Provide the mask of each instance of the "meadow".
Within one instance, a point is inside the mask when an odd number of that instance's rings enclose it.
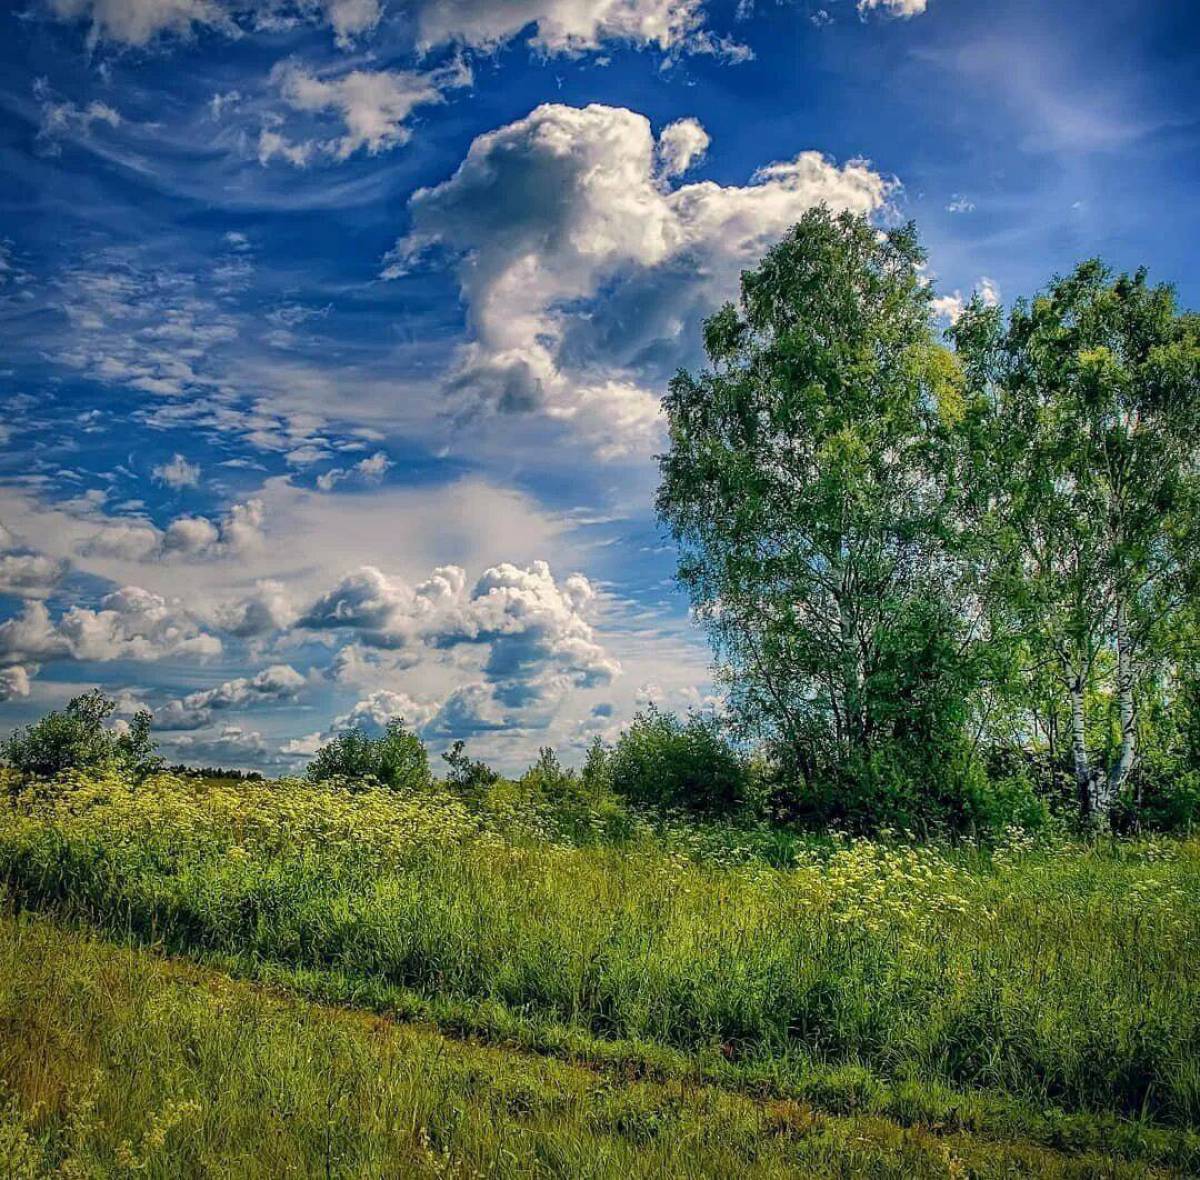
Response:
[[[82,1134],[83,1148],[110,1161],[126,1139],[138,1163],[138,1125],[177,1118],[153,1105],[165,1094],[185,1104],[232,1084],[241,1114],[212,1112],[199,1140],[189,1131],[150,1172],[204,1175],[205,1152],[236,1151],[240,1127],[274,1117],[288,1093],[308,1111],[286,1147],[294,1174],[320,1174],[313,1121],[325,1102],[356,1145],[328,1175],[386,1175],[446,1169],[445,1174],[702,1174],[754,1174],[750,1166],[824,1174],[932,1175],[1191,1174],[1200,1167],[1200,840],[1159,838],[1086,842],[1015,835],[988,849],[832,837],[790,844],[636,827],[619,840],[567,838],[535,807],[482,808],[437,786],[418,793],[295,782],[235,782],[157,774],[137,786],[117,774],[91,773],[28,786],[11,776],[0,818],[0,876],[6,892],[2,1079],[12,1092],[11,1122],[39,1150],[62,1153],[74,1115],[61,1074],[85,1076],[72,1062],[111,1061],[99,1092],[112,1106],[122,1076],[143,1096]],[[564,1099],[493,1119],[489,1104],[533,1078]],[[498,1072],[477,1100],[460,1075],[475,1053]],[[446,1071],[441,1099],[418,1095],[428,1054]],[[763,1131],[781,1108],[821,1133]],[[301,1086],[288,1080],[305,1051],[326,1064]],[[385,1089],[368,1093],[374,1052],[393,1062]],[[628,1125],[603,1113],[625,1102],[643,1105]],[[170,1021],[213,1030],[181,1041]],[[242,1004],[266,1014],[248,1024],[235,1014]],[[852,1156],[863,1120],[875,1127]],[[384,1048],[367,1013],[389,1029]]]

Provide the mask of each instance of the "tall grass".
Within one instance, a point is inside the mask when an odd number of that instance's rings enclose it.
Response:
[[[833,1117],[796,1102],[760,1101],[701,1086],[622,1080],[552,1060],[458,1043],[430,1031],[278,997],[205,971],[104,945],[39,920],[0,918],[0,1173],[13,1180],[47,1177],[263,1177],[621,1177],[996,1177],[1145,1177],[1171,1174],[1143,1163],[910,1127],[869,1116]]]
[[[1009,848],[988,858],[851,841],[827,853],[799,853],[791,868],[716,868],[655,848],[624,850],[509,843],[479,825],[455,800],[268,784],[228,787],[165,776],[134,789],[116,779],[73,780],[36,792],[18,792],[0,815],[0,871],[16,901],[85,919],[104,929],[160,943],[172,951],[221,955],[259,974],[263,965],[321,973],[366,989],[384,984],[564,1026],[592,1038],[634,1040],[794,1080],[825,1066],[859,1067],[878,1079],[975,1088],[1076,1111],[1142,1116],[1185,1129],[1200,1122],[1200,843],[1152,841],[1102,847]]]

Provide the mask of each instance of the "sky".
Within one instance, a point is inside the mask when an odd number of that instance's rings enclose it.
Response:
[[[737,293],[738,276],[814,204],[854,210],[885,226],[915,219],[926,248],[942,327],[973,293],[1008,304],[1089,256],[1175,284],[1183,307],[1200,307],[1196,198],[1200,188],[1200,11],[1188,0],[195,0],[5,0],[0,14],[0,734],[97,685],[119,701],[119,718],[148,708],[168,760],[288,772],[339,729],[404,716],[438,753],[461,737],[471,753],[514,773],[549,743],[571,763],[650,701],[679,712],[714,704],[709,652],[674,581],[674,549],[653,516],[657,455],[666,447],[659,400],[673,371],[702,365],[702,319]]]

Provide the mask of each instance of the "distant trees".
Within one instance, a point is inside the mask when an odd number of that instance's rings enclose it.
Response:
[[[62,711],[52,711],[35,723],[16,731],[0,745],[0,760],[21,773],[47,779],[68,770],[118,770],[139,780],[161,768],[162,760],[156,755],[151,733],[151,714],[139,711],[126,725],[109,727],[106,723],[118,705],[98,690],[93,690],[72,699]]]
[[[863,218],[811,211],[742,281],[740,304],[722,307],[704,326],[709,368],[675,377],[665,400],[671,444],[661,460],[660,515],[680,545],[679,576],[709,632],[736,723],[766,742],[784,775],[827,815],[887,822],[907,816],[971,823],[1015,784],[989,792],[985,768],[1005,744],[1068,766],[1084,820],[1103,821],[1136,781],[1140,701],[1178,710],[1188,696],[1180,637],[1192,634],[1200,541],[1200,319],[1178,313],[1171,290],[1089,261],[1010,313],[973,303],[952,333],[953,353],[935,339],[920,247],[911,226],[881,234]]]
[[[432,781],[427,752],[419,737],[407,728],[402,718],[391,719],[380,736],[372,738],[360,726],[346,730],[318,750],[306,769],[306,777],[313,782],[339,780],[349,782],[371,780],[390,789],[420,789],[428,787]]]
[[[596,759],[603,756],[606,784],[617,795],[630,802],[691,811],[698,814],[727,815],[750,810],[755,800],[754,784],[744,760],[720,732],[714,721],[695,715],[685,721],[652,705],[637,714],[621,733],[610,752],[592,755],[592,775],[596,773]]]

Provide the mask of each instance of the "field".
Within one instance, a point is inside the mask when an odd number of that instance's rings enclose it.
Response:
[[[6,1088],[3,1141],[14,1176],[67,1166],[80,1175],[713,1175],[1046,1176],[1188,1175],[1200,1168],[1200,841],[1151,839],[1090,845],[1016,840],[991,851],[832,840],[771,851],[638,831],[623,843],[566,841],[517,808],[503,822],[436,790],[419,797],[286,783],[228,783],[161,775],[135,788],[115,777],[76,778],[33,790],[14,787],[0,815],[0,868],[7,914],[0,929],[0,1080]]]

